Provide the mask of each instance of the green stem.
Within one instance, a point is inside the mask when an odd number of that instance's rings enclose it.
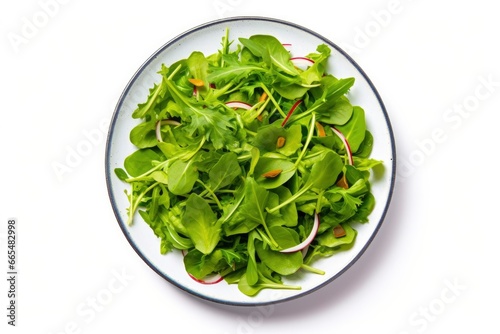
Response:
[[[286,117],[286,113],[283,112],[283,111],[276,100],[275,99],[272,94],[264,84],[261,84],[261,88],[265,91],[268,96],[269,100],[270,98],[271,100],[280,114],[285,118]]]
[[[301,290],[301,286],[290,285],[280,284],[274,283],[276,284],[268,283],[260,283],[262,284],[257,284],[259,285],[263,288],[280,289],[300,290]]]
[[[228,53],[229,49],[229,42],[228,44],[229,36],[229,30],[230,29],[226,28],[225,34],[223,38],[222,47],[222,54],[221,58],[220,67],[224,67],[225,63],[223,58],[222,56]]]
[[[323,275],[325,274],[325,272],[321,270],[310,266],[302,263],[301,268],[305,270],[316,274]]]
[[[127,224],[128,226],[132,225],[134,215],[137,210],[139,206],[140,202],[145,195],[146,194],[157,185],[159,184],[159,182],[155,182],[150,186],[143,192],[139,194],[139,195],[134,202],[131,196],[131,204],[129,209],[128,216]]]
[[[166,160],[157,165],[144,173],[136,177],[131,177],[124,180],[129,183],[137,181],[143,181],[145,177],[146,177],[153,172],[157,170],[162,168],[170,162],[173,160],[171,158],[170,160]]]
[[[171,81],[175,75],[180,69],[182,66],[183,65],[178,65],[176,69],[168,76],[167,80]]]
[[[294,201],[303,194],[311,188],[313,184],[312,182],[305,184],[298,192],[294,194],[285,201],[281,203],[277,206],[271,209],[266,208],[269,214],[275,212],[278,210]],[[308,136],[304,145],[304,147],[295,163],[294,167],[297,168],[306,151],[311,140],[314,132],[315,119],[315,115],[313,112],[311,120],[311,123]]]
[[[225,86],[219,90],[218,91],[219,94],[214,94],[214,96],[218,98],[219,97],[225,94],[227,95],[239,90],[243,85],[245,82],[246,81],[242,81],[232,88],[230,87],[234,84],[230,83],[226,84],[226,86]],[[230,88],[232,89],[229,89]]]
[[[316,118],[316,117],[315,113],[313,113],[311,118],[311,122],[309,130],[308,136],[305,143],[303,148],[298,158],[295,163],[295,168],[297,168],[300,162],[304,156],[308,148],[308,146],[311,140],[314,133]]]
[[[294,201],[303,194],[309,190],[312,186],[312,182],[310,183],[306,183],[302,189],[301,189],[286,200],[275,207],[271,209],[266,208],[267,212],[269,213],[273,213],[285,206],[293,202]]]
[[[316,212],[321,212],[321,205],[320,205],[322,197],[323,197],[324,190],[322,190],[318,195],[316,206]]]
[[[198,178],[196,182],[200,183],[203,186],[213,199],[217,205],[220,210],[223,210],[223,208],[219,200],[214,192],[203,182],[199,179]]]
[[[277,242],[274,239],[268,228],[264,218],[262,214],[262,212],[260,212],[260,213],[262,220],[263,226],[265,230],[267,235],[269,238],[271,242],[273,247],[277,248],[275,249],[279,248],[279,246]]]
[[[306,160],[314,158],[318,156],[322,156],[320,155],[324,154],[324,151],[318,151],[318,152],[310,154],[305,155],[302,160]]]
[[[271,99],[270,99],[266,99],[265,101],[259,109],[257,113],[257,117],[258,115],[262,115],[261,114],[267,106],[270,100],[271,102]]]
[[[314,112],[320,105],[316,106],[303,112],[299,114],[291,116],[287,123],[289,124],[294,122],[298,120],[308,116]]]

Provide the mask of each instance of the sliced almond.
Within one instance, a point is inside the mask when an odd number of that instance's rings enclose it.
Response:
[[[348,189],[349,187],[345,174],[343,174],[341,178],[337,181],[336,185],[345,189]]]
[[[201,87],[205,85],[204,84],[203,80],[194,78],[191,78],[187,80],[192,84],[197,87]]]
[[[275,169],[277,170],[272,170],[267,172],[263,174],[262,173],[262,177],[267,178],[274,178],[281,174],[282,170],[283,169]]]
[[[340,225],[337,226],[333,228],[333,233],[336,238],[338,238],[346,236],[346,232],[342,226]]]
[[[277,142],[276,146],[277,148],[281,148],[285,145],[286,141],[286,138],[282,136],[281,136],[277,138]]]
[[[316,125],[318,137],[325,137],[326,135],[325,130],[322,124],[318,122],[316,122],[315,125]]]
[[[267,94],[266,92],[262,92],[264,93],[260,96],[259,101],[260,102],[264,101],[266,100],[268,95]]]

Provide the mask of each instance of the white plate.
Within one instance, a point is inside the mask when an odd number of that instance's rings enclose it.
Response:
[[[238,305],[260,305],[284,301],[305,295],[331,282],[345,271],[361,256],[373,239],[380,227],[388,208],[395,180],[395,144],[388,116],[381,99],[372,83],[363,71],[344,51],[327,39],[308,29],[295,24],[274,19],[257,17],[236,17],[210,22],[194,28],[168,42],[152,55],[140,68],[128,84],[119,100],[111,122],[106,149],[106,179],[111,203],[119,224],[125,236],[138,255],[158,274],[176,286],[196,296],[220,303]],[[137,149],[129,142],[129,131],[140,121],[132,119],[131,115],[139,103],[144,102],[149,90],[160,78],[157,72],[163,63],[168,65],[180,59],[187,58],[193,50],[202,51],[207,55],[217,52],[226,28],[230,30],[230,40],[236,41],[240,37],[248,37],[255,34],[267,34],[275,36],[283,43],[292,43],[292,55],[302,56],[316,50],[317,45],[324,43],[332,48],[328,72],[340,78],[354,77],[356,81],[349,94],[350,102],[365,109],[367,126],[375,138],[371,157],[384,161],[385,171],[383,175],[372,181],[372,190],[377,202],[369,223],[356,226],[358,233],[354,246],[349,250],[315,262],[313,266],[326,271],[325,276],[308,273],[295,275],[293,284],[301,285],[302,290],[262,290],[257,296],[249,297],[241,293],[235,285],[229,285],[223,282],[213,285],[203,285],[192,280],[185,271],[180,251],[161,255],[159,251],[159,241],[145,222],[137,214],[133,227],[125,225],[129,203],[123,191],[130,187],[115,176],[114,169],[123,166],[124,159]]]

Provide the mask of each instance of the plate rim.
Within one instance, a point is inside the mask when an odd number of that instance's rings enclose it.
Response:
[[[353,266],[366,251],[378,233],[386,217],[392,198],[396,181],[396,147],[394,134],[388,112],[378,91],[372,81],[358,63],[346,52],[335,43],[321,34],[301,25],[283,19],[261,16],[233,16],[205,22],[185,31],[166,42],[144,61],[131,77],[119,97],[113,112],[106,139],[105,156],[105,177],[108,195],[117,222],[125,237],[136,253],[151,269],[168,282],[193,296],[220,304],[236,306],[262,306],[280,303],[300,298],[312,293],[331,283]],[[390,177],[390,183],[386,201],[379,220],[370,236],[359,252],[338,272],[328,279],[310,289],[282,299],[254,302],[244,302],[230,301],[208,296],[194,291],[179,283],[163,273],[141,252],[139,247],[132,239],[126,225],[121,216],[112,189],[111,179],[114,174],[110,164],[110,151],[115,125],[125,98],[139,76],[158,55],[181,39],[195,32],[219,24],[235,21],[264,21],[291,27],[308,33],[323,41],[345,57],[348,62],[356,69],[367,83],[375,96],[380,107],[386,123],[390,142],[390,148],[392,159],[392,171]]]

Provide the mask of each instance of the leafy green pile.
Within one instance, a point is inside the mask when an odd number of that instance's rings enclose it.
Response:
[[[115,169],[116,176],[130,185],[128,216],[130,226],[137,211],[161,241],[160,252],[164,254],[175,249],[183,251],[186,271],[194,278],[202,281],[217,274],[231,284],[237,284],[241,292],[252,297],[264,288],[301,289],[283,283],[282,278],[303,269],[320,275],[325,272],[310,266],[315,258],[330,256],[353,245],[356,235],[353,223],[366,223],[375,203],[369,184],[370,169],[382,162],[369,158],[374,139],[366,127],[364,110],[352,105],[346,95],[354,83],[354,78],[339,79],[325,72],[331,49],[326,45],[319,45],[315,51],[305,56],[312,64],[305,69],[298,68],[281,42],[273,36],[259,35],[239,39],[240,44],[233,46],[226,31],[219,52],[207,56],[195,50],[190,56],[160,69],[161,81],[152,87],[146,101],[133,112],[133,117],[142,121],[130,131],[130,140],[138,149],[124,160],[124,168]],[[311,235],[316,214],[320,221],[319,228],[312,243],[302,250],[285,253],[281,251],[299,244]]]

